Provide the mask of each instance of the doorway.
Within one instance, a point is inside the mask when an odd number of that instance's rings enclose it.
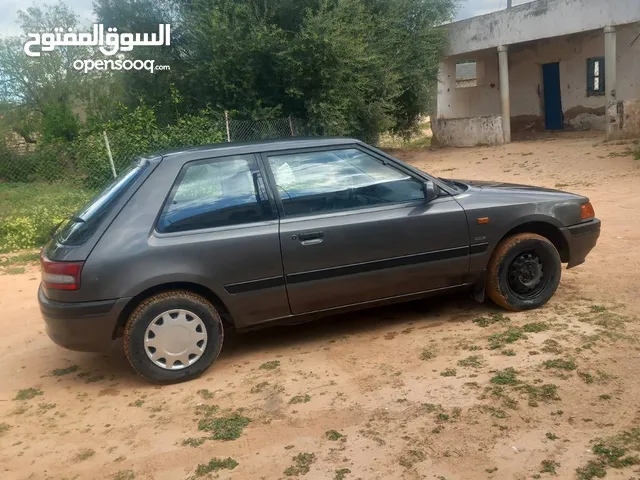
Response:
[[[559,62],[542,64],[544,101],[545,117],[545,128],[548,130],[563,130],[563,116],[561,96]]]

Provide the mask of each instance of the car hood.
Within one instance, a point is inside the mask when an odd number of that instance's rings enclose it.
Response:
[[[510,190],[513,191],[541,192],[556,193],[567,193],[559,190],[541,187],[509,183],[504,182],[469,180],[464,180],[452,179],[451,181],[464,184],[473,187],[485,189]]]

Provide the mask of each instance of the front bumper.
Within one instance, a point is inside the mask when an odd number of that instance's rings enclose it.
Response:
[[[577,225],[561,229],[567,243],[569,252],[569,259],[567,268],[572,268],[584,263],[586,257],[595,246],[599,237],[601,228],[601,221],[597,218]]]
[[[108,348],[114,337],[119,316],[131,298],[125,298],[93,302],[58,302],[51,300],[45,296],[41,285],[38,292],[38,299],[42,315],[44,319],[48,336],[59,346],[72,350],[90,352],[102,351]]]

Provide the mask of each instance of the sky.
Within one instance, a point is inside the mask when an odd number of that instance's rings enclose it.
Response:
[[[17,23],[18,18],[16,13],[20,9],[24,9],[34,3],[22,0],[0,0],[0,11],[2,14],[0,17],[0,35],[10,36],[19,34],[20,30]],[[467,18],[492,12],[506,7],[506,0],[460,0],[460,7],[456,20],[461,20]],[[93,20],[93,15],[92,0],[66,0],[65,3],[80,16],[81,23],[91,23]],[[532,0],[513,0],[513,5],[518,5]]]

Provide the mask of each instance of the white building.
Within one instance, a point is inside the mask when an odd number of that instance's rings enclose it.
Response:
[[[640,137],[640,0],[539,0],[490,14],[476,17],[448,25],[449,46],[440,69],[436,119],[433,123],[434,141],[442,145],[465,146],[511,142],[511,132],[550,130],[603,130],[607,139]],[[463,71],[468,76],[469,71],[475,71],[475,82],[467,78],[458,78]]]

